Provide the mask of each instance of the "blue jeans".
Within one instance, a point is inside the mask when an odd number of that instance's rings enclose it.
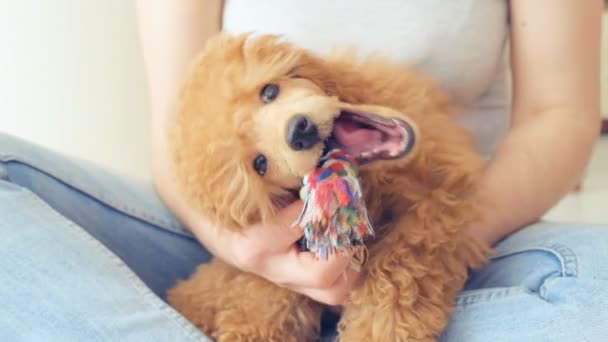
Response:
[[[83,161],[70,159],[37,146],[0,133],[0,341],[204,341],[209,340],[164,302],[165,291],[179,279],[187,277],[199,263],[208,261],[211,257],[170,213],[157,197],[149,183],[127,180]],[[527,227],[498,244],[491,265],[470,275],[466,288],[456,300],[454,313],[441,341],[535,341],[608,341],[608,228],[603,226],[571,225],[544,222]]]

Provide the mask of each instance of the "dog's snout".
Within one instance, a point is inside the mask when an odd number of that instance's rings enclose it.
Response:
[[[287,142],[291,149],[296,150],[296,151],[310,149],[321,140],[319,134],[318,129],[314,122],[307,116],[302,114],[297,114],[288,121],[287,128]]]

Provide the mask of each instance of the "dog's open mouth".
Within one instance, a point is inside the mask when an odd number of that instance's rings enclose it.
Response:
[[[417,143],[416,131],[407,121],[394,117],[388,118],[374,114],[370,111],[356,110],[348,108],[341,111],[338,117],[334,119],[332,133],[325,141],[323,155],[333,148],[339,148],[356,159],[359,164],[364,164],[375,161],[401,158],[411,153]],[[286,194],[275,199],[275,205],[280,208],[286,206],[299,197],[299,188],[285,189]]]
[[[343,150],[362,164],[378,160],[396,159],[404,156],[413,149],[416,140],[414,130],[409,124],[402,120],[395,118],[385,118],[372,113],[358,112],[350,110],[343,110],[335,121],[332,134],[326,141],[325,146],[326,150],[337,147]]]

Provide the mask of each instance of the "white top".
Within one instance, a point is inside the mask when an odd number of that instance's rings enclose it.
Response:
[[[316,52],[323,53],[340,46],[356,47],[362,55],[378,53],[400,63],[408,63],[435,78],[457,104],[466,108],[458,119],[474,136],[478,148],[487,158],[491,155],[508,126],[510,106],[507,72],[508,3],[504,0],[333,0],[225,0],[223,20],[224,31],[234,33],[248,32],[280,34],[290,41]]]

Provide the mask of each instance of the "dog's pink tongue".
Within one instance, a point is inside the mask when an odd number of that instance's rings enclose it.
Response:
[[[377,130],[360,127],[357,123],[349,121],[341,121],[335,125],[334,131],[334,135],[339,144],[346,147],[351,147],[354,151],[347,151],[351,154],[358,153],[362,151],[369,149],[381,141],[382,133]]]

